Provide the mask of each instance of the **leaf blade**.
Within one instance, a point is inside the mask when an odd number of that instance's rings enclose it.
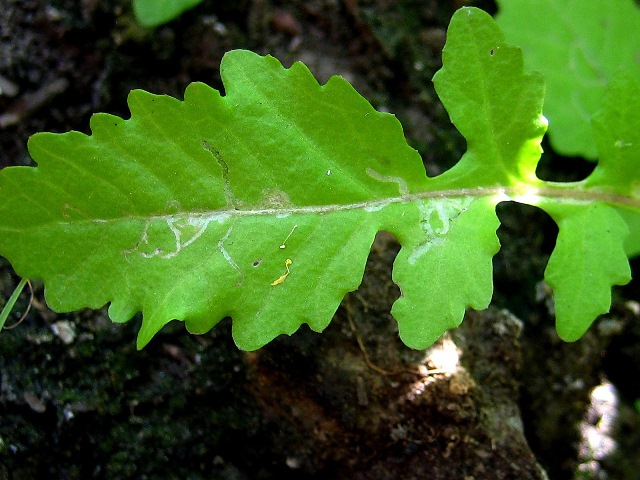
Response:
[[[609,311],[611,303],[611,286],[616,285],[625,285],[631,278],[631,273],[624,247],[624,240],[628,233],[627,225],[614,208],[602,203],[594,203],[590,205],[577,205],[560,202],[545,201],[541,206],[550,214],[559,227],[558,239],[545,271],[545,279],[554,291],[556,318],[556,326],[559,336],[565,341],[575,341],[586,331],[597,316]]]
[[[97,308],[111,301],[110,314],[116,321],[127,321],[136,310],[144,311],[138,346],[142,346],[171,319],[184,320],[191,331],[205,331],[225,316],[234,316],[234,335],[241,348],[254,350],[281,333],[291,333],[305,322],[317,331],[325,327],[346,292],[357,288],[384,206],[422,188],[428,180],[418,154],[406,144],[401,127],[393,116],[376,112],[346,81],[336,78],[321,87],[301,63],[285,70],[275,59],[237,50],[224,57],[223,70],[227,96],[201,84],[191,84],[183,101],[135,90],[128,98],[132,116],[127,120],[100,113],[91,119],[92,136],[76,133],[35,135],[28,144],[38,168],[8,169],[0,172],[0,251],[10,258],[16,270],[45,280],[47,302],[57,310],[72,310],[86,306]],[[283,275],[287,259],[291,259],[291,273],[279,284],[272,283]],[[303,306],[291,306],[291,298],[307,298]],[[295,97],[304,97],[304,102],[290,102]],[[26,193],[22,185],[36,187]],[[279,248],[290,234],[285,249]]]
[[[423,232],[411,232],[411,237],[405,241],[394,263],[393,279],[401,288],[401,297],[393,305],[392,314],[399,324],[400,335],[404,343],[412,348],[423,349],[435,342],[446,330],[457,327],[462,321],[466,307],[484,309],[489,305],[493,291],[492,258],[498,251],[500,247],[496,231],[500,223],[495,212],[495,198],[452,198],[445,202],[425,200],[418,205],[420,221],[410,223],[419,225]]]
[[[458,164],[444,174],[442,179],[460,177],[453,181],[457,184],[465,184],[470,176],[474,184],[514,186],[525,182],[532,184],[538,181],[535,171],[541,153],[540,142],[546,130],[546,121],[541,113],[544,94],[544,82],[539,74],[525,73],[520,50],[505,43],[503,34],[488,14],[475,8],[462,8],[455,13],[449,26],[447,42],[443,51],[443,68],[437,72],[433,79],[436,89],[454,124],[467,140],[468,149]]]

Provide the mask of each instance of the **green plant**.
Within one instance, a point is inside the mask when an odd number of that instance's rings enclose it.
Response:
[[[38,133],[29,140],[29,150],[39,167],[10,167],[0,173],[0,251],[22,277],[45,279],[47,304],[58,311],[100,307],[110,301],[109,314],[115,322],[125,322],[142,309],[143,321],[137,344],[142,348],[169,320],[180,319],[194,333],[206,332],[225,316],[233,317],[233,337],[240,349],[257,349],[281,333],[294,333],[303,322],[318,332],[327,326],[345,293],[358,287],[372,240],[379,230],[391,231],[403,246],[394,263],[393,278],[403,293],[392,309],[405,344],[421,349],[461,322],[466,307],[486,308],[492,297],[492,257],[498,250],[496,204],[507,200],[536,205],[549,213],[559,226],[558,240],[544,276],[554,290],[558,332],[565,340],[576,340],[598,315],[610,309],[610,287],[630,281],[630,268],[622,245],[629,228],[616,209],[640,212],[640,116],[640,81],[632,75],[621,73],[612,81],[594,129],[601,161],[586,181],[554,184],[534,175],[547,122],[541,114],[545,87],[541,75],[524,73],[520,50],[507,44],[492,18],[477,8],[462,8],[451,21],[441,69],[434,78],[436,89],[454,124],[467,139],[468,149],[457,165],[440,176],[427,178],[419,155],[406,144],[400,124],[392,115],[378,112],[344,80],[335,76],[321,87],[302,63],[285,70],[276,59],[236,50],[225,55],[221,67],[226,96],[199,82],[187,87],[184,101],[134,90],[129,97],[130,120],[98,113],[91,120],[92,135]]]
[[[176,18],[186,11],[200,4],[204,0],[133,0],[133,7],[136,18],[141,25],[147,27],[155,27],[168,22]]]

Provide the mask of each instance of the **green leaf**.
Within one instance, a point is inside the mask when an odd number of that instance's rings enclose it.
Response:
[[[39,168],[12,168],[0,172],[2,229],[1,250],[23,276],[44,278],[48,303],[57,311],[100,306],[111,300],[109,314],[116,321],[126,321],[139,309],[145,313],[138,343],[141,347],[170,319],[184,320],[191,331],[203,333],[225,316],[234,317],[234,337],[240,348],[255,349],[282,333],[292,333],[305,321],[316,331],[325,328],[345,293],[358,287],[371,243],[376,233],[393,213],[391,206],[425,188],[427,180],[419,155],[405,143],[400,125],[393,116],[376,112],[345,80],[335,77],[321,88],[302,63],[285,70],[275,59],[237,50],[224,57],[221,73],[227,89],[225,97],[203,84],[193,84],[186,90],[184,102],[139,91],[132,92],[128,102],[133,116],[129,121],[100,113],[91,119],[91,137],[79,133],[34,135],[28,145]],[[291,259],[290,273],[281,284],[271,285],[286,272],[286,259]]]
[[[640,75],[640,10],[634,0],[573,0],[568,2],[563,0],[499,0],[499,12],[495,18],[509,40],[523,49],[527,68],[543,72],[547,83],[547,87],[544,112],[550,123],[549,131],[551,143],[555,150],[564,155],[582,156],[592,159],[596,159],[596,148],[590,125],[591,117],[599,109],[605,85],[622,65],[635,75]]]
[[[403,341],[414,348],[425,348],[446,330],[460,324],[466,307],[486,308],[492,296],[492,256],[498,251],[496,204],[504,199],[528,202],[549,210],[560,225],[558,268],[549,268],[558,304],[584,301],[571,291],[584,277],[563,276],[562,261],[573,256],[565,250],[582,241],[583,272],[597,265],[597,258],[617,258],[625,235],[622,220],[608,217],[609,204],[640,212],[640,199],[609,191],[594,179],[591,185],[545,183],[534,176],[546,123],[541,115],[543,87],[540,75],[525,74],[518,50],[507,45],[491,17],[480,10],[468,7],[455,13],[449,29],[443,67],[433,81],[453,121],[467,138],[468,150],[459,163],[439,177],[427,178],[419,155],[406,144],[399,122],[391,115],[375,111],[344,79],[334,77],[321,87],[302,63],[285,70],[276,59],[236,50],[223,57],[221,72],[226,95],[197,82],[188,87],[183,101],[134,90],[128,100],[132,118],[126,120],[102,113],[92,117],[90,137],[79,133],[34,135],[28,145],[37,167],[11,167],[0,172],[0,250],[21,276],[44,279],[48,305],[60,311],[110,304],[109,315],[121,323],[142,310],[143,320],[137,344],[142,347],[171,319],[183,320],[190,331],[203,334],[226,316],[233,317],[233,336],[240,349],[255,350],[280,334],[290,334],[305,323],[318,332],[327,326],[345,293],[358,287],[375,233],[383,229],[395,234],[402,247],[394,263],[393,277],[403,293],[392,309]],[[569,329],[570,337],[596,314],[586,305],[573,312],[558,314],[559,329]],[[611,284],[626,281],[617,266],[592,286],[585,281],[583,291],[598,297],[609,295]],[[617,160],[601,165],[605,179]]]
[[[601,203],[594,203],[590,205],[578,205],[561,202],[546,202],[539,205],[550,214],[559,227],[558,239],[545,271],[545,279],[554,291],[557,330],[560,337],[567,341],[574,341],[581,337],[597,316],[609,311],[611,300],[610,289],[612,285],[624,285],[631,279],[630,267],[623,246],[623,241],[628,233],[628,226],[613,208]]]
[[[443,332],[460,324],[463,318],[466,305],[480,310],[488,307],[493,292],[492,275],[492,257],[500,248],[496,233],[499,223],[495,210],[495,200],[491,198],[476,198],[468,197],[449,201],[435,200],[422,205],[420,219],[410,219],[414,229],[416,223],[428,233],[428,240],[421,239],[421,232],[411,232],[411,226],[407,225],[407,231],[412,233],[413,242],[407,241],[397,257],[392,279],[402,288],[402,297],[395,302],[391,313],[399,322],[400,336],[406,345],[416,348],[424,348],[437,340]]]
[[[186,11],[200,4],[204,0],[133,0],[133,6],[134,12],[138,21],[142,26],[149,27],[155,27],[168,22],[176,18]]]
[[[504,38],[496,23],[478,9],[460,9],[451,20],[446,45],[443,51],[443,68],[433,77],[436,90],[453,123],[467,140],[468,150],[459,163],[443,176],[448,177],[460,176],[462,180],[454,180],[455,184],[476,184],[514,186],[524,183],[533,184],[539,182],[534,173],[541,153],[540,142],[548,124],[541,114],[544,85],[542,77],[537,74],[525,74],[520,50],[505,43]]]

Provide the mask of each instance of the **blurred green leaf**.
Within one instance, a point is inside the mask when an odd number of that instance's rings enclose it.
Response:
[[[633,75],[640,75],[640,9],[634,0],[498,0],[499,8],[496,20],[510,42],[523,48],[526,68],[544,73],[547,85],[544,112],[549,121],[550,140],[554,149],[561,154],[571,156],[582,156],[589,159],[596,159],[596,147],[591,128],[591,117],[600,107],[605,86],[619,68],[624,66]]]
[[[133,0],[133,6],[134,12],[138,21],[142,26],[149,27],[155,27],[166,23],[176,18],[186,11],[200,4],[204,0]]]

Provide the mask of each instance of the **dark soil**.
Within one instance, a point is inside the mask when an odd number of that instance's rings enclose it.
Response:
[[[502,252],[495,259],[496,290],[492,307],[484,312],[469,312],[462,326],[425,352],[409,350],[400,343],[389,309],[398,292],[390,277],[391,263],[399,247],[391,236],[380,233],[372,250],[362,287],[346,297],[329,328],[321,336],[304,328],[253,353],[239,352],[232,343],[228,319],[204,336],[189,336],[179,324],[168,325],[141,353],[134,350],[139,318],[125,325],[112,325],[104,310],[56,315],[44,306],[42,285],[35,284],[34,308],[20,327],[0,334],[0,479],[447,479],[640,479],[640,419],[632,404],[640,395],[639,283],[615,291],[613,308],[578,343],[564,344],[555,334],[548,290],[539,282],[557,234],[553,222],[537,209],[508,204],[500,206]],[[280,2],[267,0],[207,1],[166,26],[147,31],[137,25],[125,0],[0,0],[0,158],[0,166],[32,164],[25,143],[35,131],[88,131],[90,114],[101,111],[127,117],[126,95],[133,88],[180,97],[189,81],[203,81],[219,89],[219,59],[231,48],[245,48],[274,55],[286,65],[302,59],[322,82],[335,73],[345,76],[377,108],[397,113],[411,144],[421,152],[430,175],[454,165],[466,147],[435,96],[430,79],[438,68],[450,16],[464,1],[319,0]],[[9,265],[0,258],[0,297],[8,298],[17,282]],[[555,174],[574,179],[589,169],[581,166]],[[553,175],[556,158],[546,155],[543,175]],[[25,291],[10,325],[29,302]],[[473,4],[494,13],[492,1],[478,1]]]

